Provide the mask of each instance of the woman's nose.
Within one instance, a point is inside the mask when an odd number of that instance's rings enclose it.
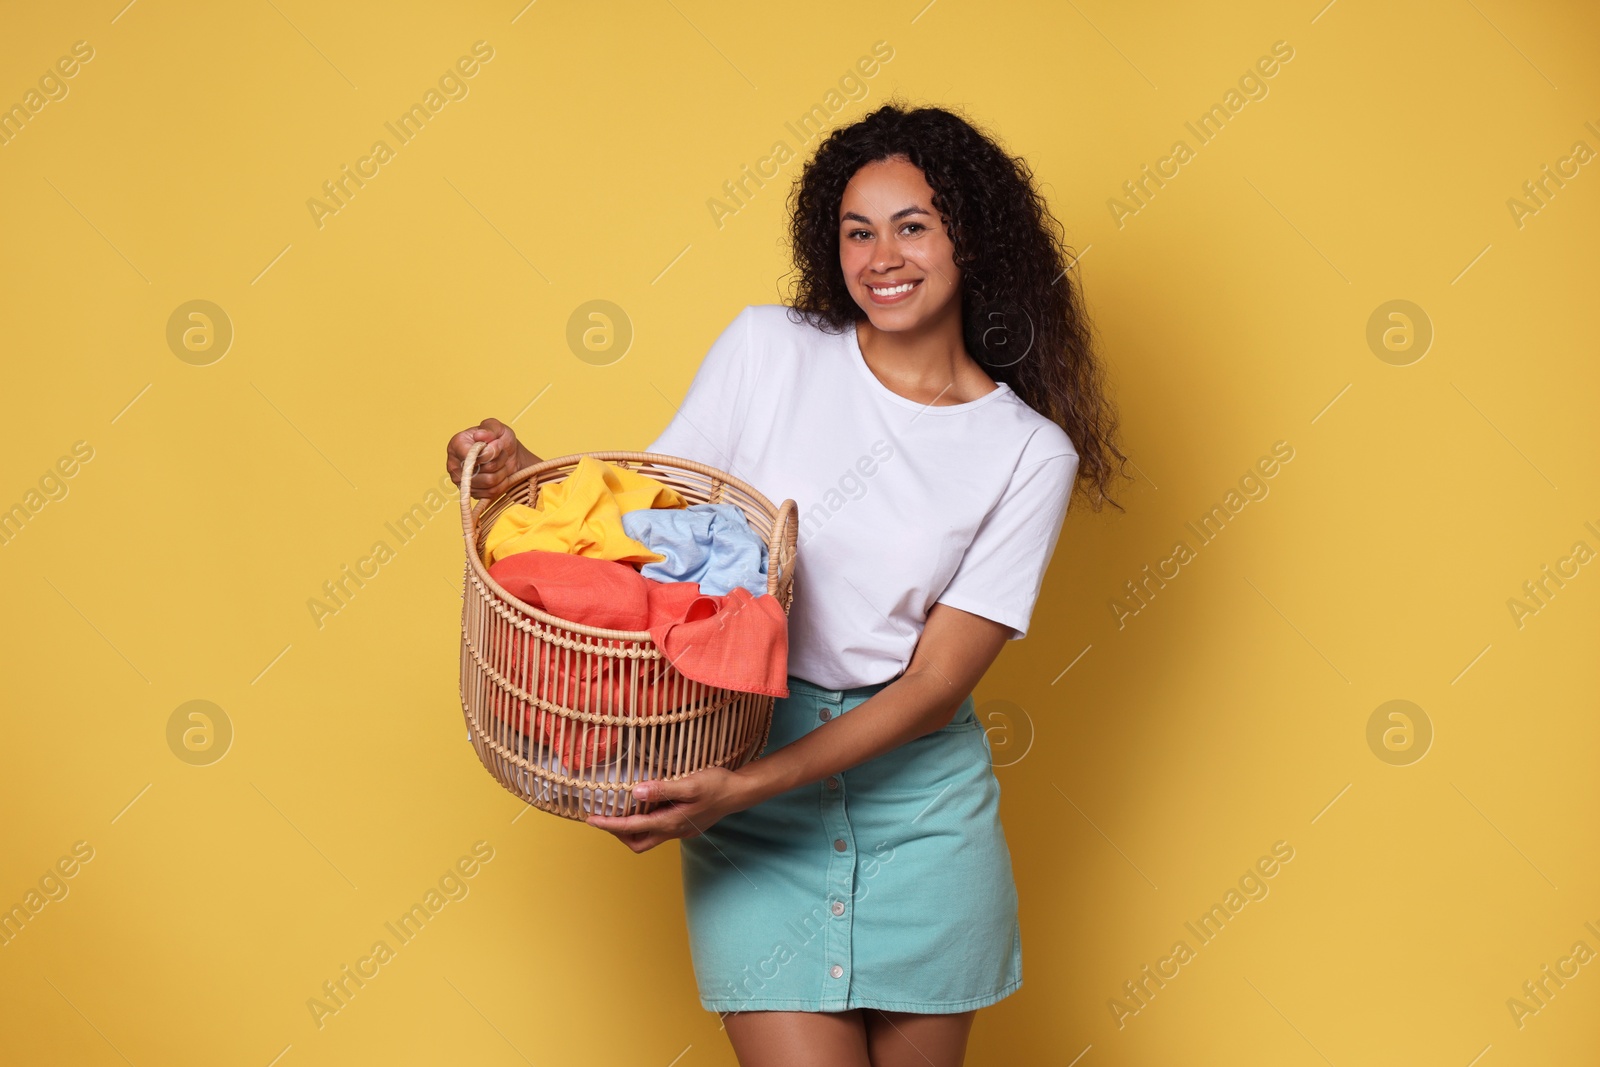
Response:
[[[898,248],[898,244],[895,238],[889,237],[876,243],[874,250],[873,267],[878,273],[884,273],[903,263],[903,257]]]

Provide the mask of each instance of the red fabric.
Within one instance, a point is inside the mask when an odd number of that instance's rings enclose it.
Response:
[[[661,583],[645,577],[626,563],[534,549],[504,557],[488,568],[489,574],[512,596],[561,619],[607,629],[647,631],[668,662],[685,677],[710,686],[779,697],[787,697],[787,619],[775,596],[755,597],[740,586],[723,596],[704,595],[694,582]],[[547,648],[539,665],[542,682],[538,695],[590,713],[619,714],[634,665],[628,660],[590,657],[590,665],[578,678],[566,679],[567,664],[580,658],[558,648]],[[547,744],[560,750],[563,761],[576,770],[607,759],[620,738],[620,728],[565,722],[565,738],[559,737],[564,722],[546,714],[535,718]],[[675,693],[662,681],[640,679],[641,708],[662,711],[673,710]],[[527,673],[516,663],[522,687],[527,689]]]
[[[594,714],[617,715],[627,712],[626,697],[632,670],[640,671],[639,710],[646,715],[672,711],[686,701],[688,687],[681,682],[674,687],[646,676],[648,670],[664,675],[668,669],[662,661],[632,661],[610,658],[588,657],[588,667],[575,667],[581,659],[566,650],[545,645],[537,671],[538,685],[534,685],[534,672],[523,664],[523,640],[516,638],[510,650],[509,663],[512,683],[544,700]],[[516,728],[522,733],[536,732],[569,770],[580,771],[611,760],[622,737],[622,727],[577,722],[534,707],[526,710]]]

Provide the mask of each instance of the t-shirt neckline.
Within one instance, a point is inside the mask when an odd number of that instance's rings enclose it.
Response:
[[[959,404],[949,405],[933,405],[921,403],[896,393],[879,380],[868,365],[859,344],[856,322],[852,321],[845,331],[846,348],[851,360],[870,388],[884,398],[901,406],[932,415],[945,415],[961,413],[979,407],[1004,394],[1012,392],[1009,383],[995,382],[996,388],[976,399]]]

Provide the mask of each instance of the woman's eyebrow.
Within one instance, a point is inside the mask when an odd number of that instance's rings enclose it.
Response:
[[[927,211],[919,206],[913,205],[901,209],[890,217],[890,222],[915,214],[928,215]],[[855,221],[870,224],[871,220],[859,214],[852,212],[846,212],[841,217],[841,223],[848,221]]]

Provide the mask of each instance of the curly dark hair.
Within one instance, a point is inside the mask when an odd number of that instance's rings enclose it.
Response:
[[[933,192],[932,202],[954,244],[954,262],[961,272],[961,315],[966,349],[993,380],[1006,382],[1028,405],[1066,431],[1080,457],[1075,494],[1083,487],[1095,511],[1110,497],[1106,489],[1126,459],[1114,442],[1118,418],[1106,393],[1104,369],[1096,355],[1071,253],[1024,160],[1008,155],[993,138],[954,113],[934,106],[908,109],[892,100],[854,123],[829,133],[795,181],[789,192],[790,237],[796,277],[788,303],[807,323],[836,334],[866,317],[848,288],[840,266],[839,210],[845,186],[863,165],[901,156],[920,169]],[[1025,345],[1012,344],[1012,337],[1026,337]]]

